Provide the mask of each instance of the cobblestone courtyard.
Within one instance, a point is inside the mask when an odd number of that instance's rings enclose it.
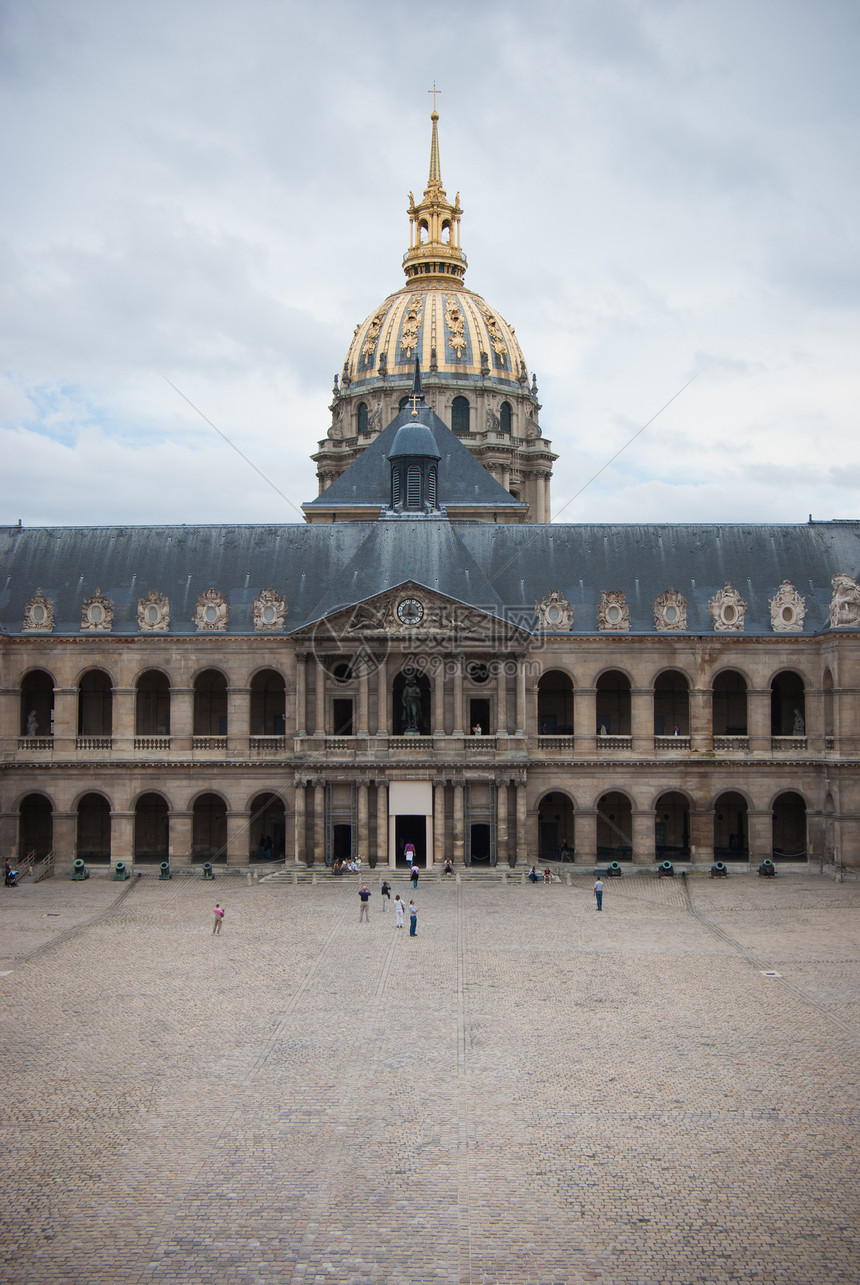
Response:
[[[511,882],[420,883],[417,937],[381,912],[376,875],[369,924],[360,922],[355,883],[252,884],[243,878],[71,882],[62,878],[4,893],[0,907],[3,1021],[3,1282],[100,1285],[307,1282],[601,1283],[605,1285],[849,1282],[860,1277],[857,1158],[859,886],[803,875],[662,881],[646,874],[608,882],[603,914],[596,914],[588,876],[575,874],[571,883],[547,887]],[[214,901],[227,907],[223,936],[211,935]]]

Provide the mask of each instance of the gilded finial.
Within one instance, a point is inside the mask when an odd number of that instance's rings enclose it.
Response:
[[[431,143],[428,181],[421,202],[415,203],[413,192],[409,192],[410,246],[403,260],[404,270],[408,279],[420,276],[424,282],[428,276],[462,279],[468,263],[460,245],[460,218],[462,211],[459,202],[459,192],[453,206],[449,201],[442,183],[438,131],[438,114],[436,110],[436,95],[443,92],[436,87],[434,79],[433,89],[426,91],[435,97],[431,117]]]

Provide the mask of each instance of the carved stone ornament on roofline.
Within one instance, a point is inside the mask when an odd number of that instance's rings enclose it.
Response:
[[[40,586],[34,595],[25,605],[22,627],[24,631],[44,633],[52,632],[54,627],[54,605],[53,600],[44,596]]]
[[[283,630],[288,609],[284,598],[273,589],[264,589],[254,601],[253,606],[254,629],[259,632],[279,632]]]
[[[629,609],[623,591],[608,591],[604,590],[601,594],[601,598],[598,608],[598,628],[602,631],[621,632],[629,630],[630,620]]]
[[[687,627],[687,603],[685,598],[680,592],[671,588],[657,596],[654,605],[654,618],[656,630],[663,632],[678,632],[685,631]]]
[[[770,602],[771,624],[774,632],[802,632],[806,608],[804,599],[790,582],[785,579]]]
[[[96,588],[95,593],[83,601],[82,606],[81,629],[86,631],[109,632],[112,626],[114,607],[113,601],[101,594],[100,588]]]
[[[535,602],[535,613],[537,617],[539,629],[544,632],[569,632],[574,622],[574,609],[564,595],[557,589],[553,589],[541,600]]]
[[[745,614],[747,607],[738,590],[733,587],[728,581],[724,588],[720,590],[710,599],[708,604],[716,632],[743,632],[745,627]]]
[[[137,609],[138,627],[141,632],[166,632],[170,626],[169,601],[167,596],[151,589],[144,597],[139,598]]]
[[[198,597],[194,616],[191,621],[196,624],[198,632],[225,631],[228,623],[229,613],[225,595],[213,588],[211,588]]]
[[[860,625],[860,585],[851,577],[843,573],[838,573],[832,577],[833,594],[830,605],[830,628],[837,628],[841,626],[855,626]]]

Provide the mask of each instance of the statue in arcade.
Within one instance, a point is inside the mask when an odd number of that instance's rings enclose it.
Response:
[[[406,675],[402,696],[403,726],[406,733],[421,733],[421,691],[414,674]]]

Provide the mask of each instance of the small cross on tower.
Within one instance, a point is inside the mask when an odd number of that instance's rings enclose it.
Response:
[[[415,393],[408,400],[412,405],[412,417],[417,417],[417,407],[423,399]]]
[[[433,111],[435,115],[436,112],[436,94],[443,92],[437,89],[435,85],[435,78],[434,80],[433,89],[427,91],[428,93],[432,93],[434,98],[433,107]]]

